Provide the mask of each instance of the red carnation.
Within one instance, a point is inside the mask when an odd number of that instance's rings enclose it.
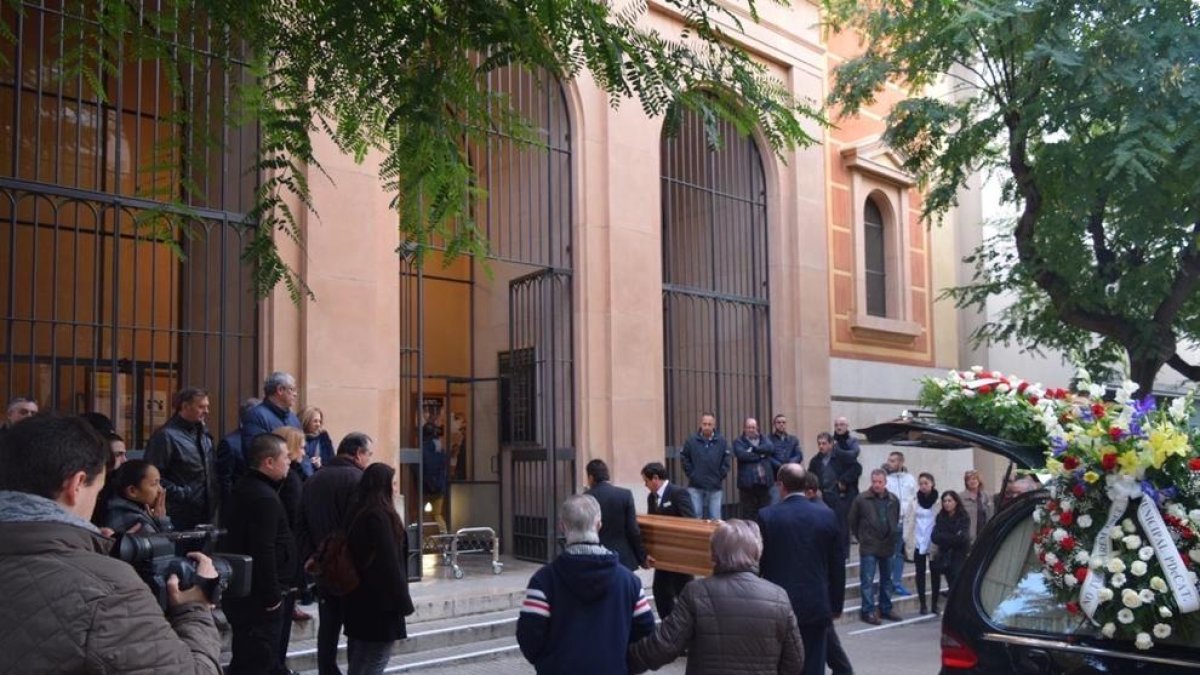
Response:
[[[1074,601],[1069,601],[1066,605],[1068,612],[1074,615],[1080,614],[1080,607],[1078,603]]]
[[[1106,409],[1104,405],[1099,403],[1095,403],[1091,405],[1091,410],[1094,417],[1099,418],[1103,417],[1106,413]]]
[[[1085,581],[1089,570],[1085,567],[1079,567],[1074,570],[1074,575],[1079,584],[1083,584]]]
[[[1060,544],[1064,551],[1071,551],[1075,548],[1076,542],[1073,537],[1069,536],[1064,537]]]
[[[1114,441],[1119,441],[1123,433],[1121,429],[1117,427],[1111,427],[1108,432],[1110,437]]]
[[[1101,459],[1101,466],[1106,471],[1111,471],[1117,466],[1118,458],[1115,453],[1105,453]]]
[[[1028,382],[1023,382],[1018,385],[1017,389],[1018,393],[1023,394],[1029,386]]]
[[[992,393],[993,389],[992,385],[984,385],[978,388],[978,393],[981,395],[989,394]]]
[[[1053,570],[1056,575],[1063,575],[1067,572],[1063,562],[1059,561],[1053,566]]]
[[[1066,526],[1070,526],[1073,524],[1074,516],[1073,512],[1069,511],[1063,511],[1060,516],[1060,521],[1062,525]]]
[[[1046,555],[1044,551],[1039,553],[1038,554],[1038,558],[1040,562],[1044,564],[1045,563]]]
[[[1085,487],[1083,483],[1075,483],[1072,489],[1074,495],[1078,498],[1082,498],[1085,493]]]
[[[1037,405],[1039,398],[1036,396],[1029,396],[1029,401],[1031,405]]]
[[[1189,460],[1188,465],[1190,470],[1196,471],[1200,471],[1200,457],[1194,457]]]
[[[1077,457],[1068,455],[1063,459],[1063,465],[1066,470],[1072,471],[1079,466],[1079,461]]]

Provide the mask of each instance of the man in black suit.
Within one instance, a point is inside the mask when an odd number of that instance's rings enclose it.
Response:
[[[651,492],[648,496],[648,514],[693,518],[697,517],[690,495],[686,488],[669,483],[665,466],[657,461],[645,465],[641,472],[645,486]],[[661,619],[666,619],[674,608],[675,599],[693,576],[687,574],[656,569],[652,586],[655,603]],[[647,555],[646,563],[653,568],[655,562],[652,556]]]
[[[761,577],[786,589],[799,625],[804,648],[805,660],[803,675],[823,675],[825,671],[827,631],[832,630],[832,620],[841,616],[844,597],[845,571],[837,519],[831,508],[804,498],[804,468],[798,464],[784,464],[778,475],[783,500],[778,504],[760,510],[758,518],[764,544],[760,565]]]
[[[594,497],[600,506],[602,517],[602,525],[599,533],[600,543],[610,550],[616,552],[622,565],[631,570],[645,565],[646,556],[636,518],[636,509],[631,490],[614,486],[610,481],[609,469],[603,460],[593,459],[586,466],[586,472],[589,489],[584,493]]]

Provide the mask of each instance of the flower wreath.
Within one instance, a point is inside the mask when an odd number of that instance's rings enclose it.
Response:
[[[1193,392],[1161,408],[1152,396],[1134,400],[1135,383],[1124,383],[1111,401],[1104,400],[1105,387],[1093,383],[1081,371],[1074,393],[1024,383],[1015,377],[975,369],[965,372],[952,371],[947,379],[926,378],[919,400],[948,424],[973,428],[1011,440],[1046,448],[1049,498],[1035,509],[1034,548],[1051,589],[1070,613],[1086,617],[1108,638],[1131,639],[1139,649],[1150,649],[1156,641],[1172,636],[1180,616],[1200,610],[1200,596],[1195,569],[1200,560],[1200,442],[1188,427],[1194,401]]]

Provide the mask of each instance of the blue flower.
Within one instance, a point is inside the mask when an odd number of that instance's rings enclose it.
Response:
[[[1051,447],[1053,456],[1056,457],[1060,456],[1067,449],[1068,445],[1065,437],[1057,436],[1051,439]]]

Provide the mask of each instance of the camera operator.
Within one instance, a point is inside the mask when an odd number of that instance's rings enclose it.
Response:
[[[103,484],[108,445],[83,419],[42,414],[0,433],[0,595],[5,601],[0,617],[0,670],[5,672],[106,673],[154,672],[219,674],[220,641],[208,601],[198,587],[182,591],[174,575],[168,581],[168,610],[166,618],[147,585],[128,564],[107,555],[112,543],[88,522]],[[209,557],[193,553],[200,577],[215,578],[217,574]]]

